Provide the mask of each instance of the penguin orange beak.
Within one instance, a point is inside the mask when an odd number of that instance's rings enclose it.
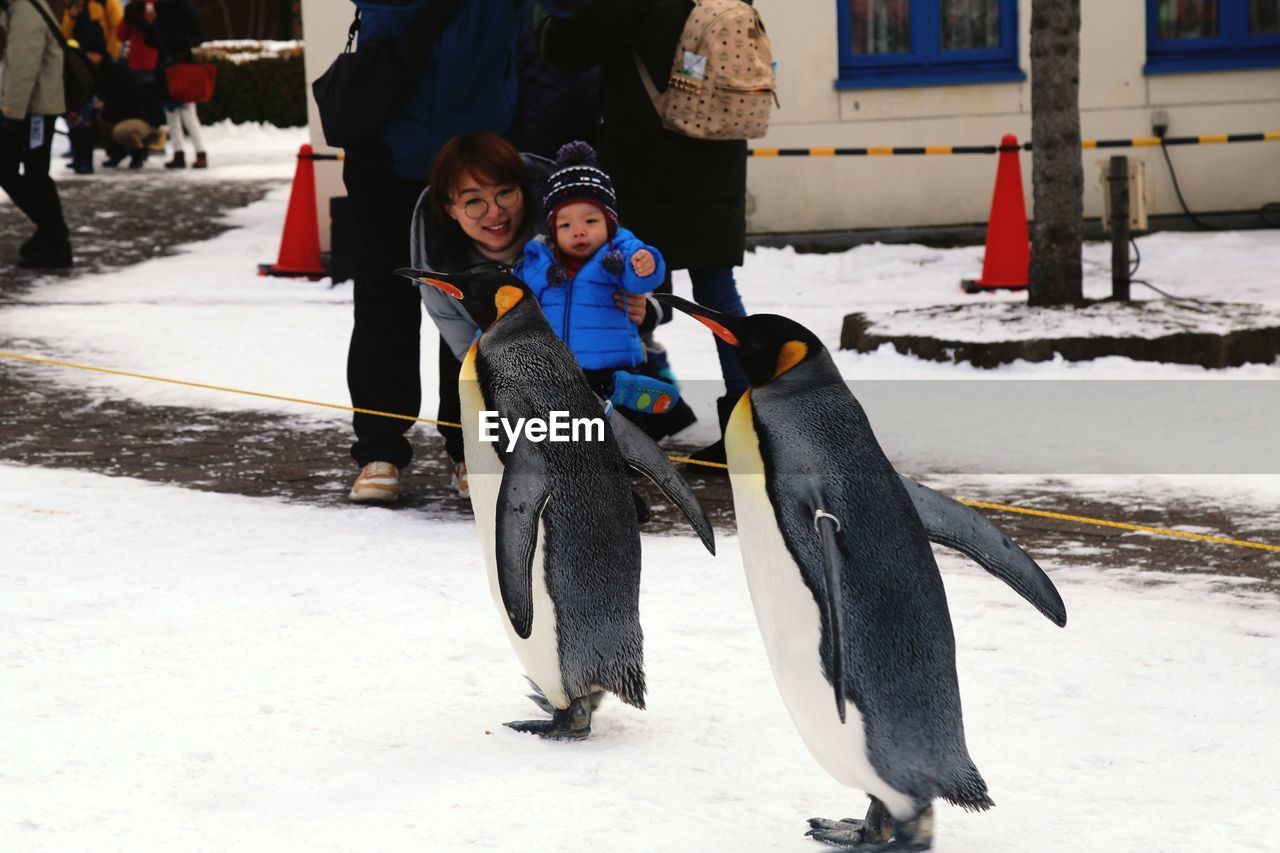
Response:
[[[432,272],[408,268],[396,269],[396,274],[430,285],[456,299],[460,300],[464,299],[464,294],[456,285],[437,277]]]
[[[732,326],[737,325],[737,321],[741,319],[712,310],[674,295],[662,294],[654,294],[654,298],[661,302],[686,313],[706,326],[720,339],[735,347],[740,345],[740,341]]]
[[[424,277],[420,277],[419,281],[430,285],[458,300],[464,299],[462,291],[452,284],[436,279]]]

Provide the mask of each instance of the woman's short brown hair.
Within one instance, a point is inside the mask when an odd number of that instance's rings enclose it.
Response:
[[[529,197],[531,178],[516,148],[499,135],[486,131],[477,131],[456,136],[442,147],[433,161],[430,175],[429,202],[432,216],[438,224],[452,224],[447,208],[452,202],[451,194],[464,172],[468,172],[478,179],[495,184],[515,184],[521,188],[526,199]]]
[[[454,189],[465,171],[478,179],[497,184],[515,184],[522,189],[525,217],[517,227],[523,228],[528,224],[532,191],[532,180],[518,150],[499,135],[485,130],[458,135],[445,144],[437,154],[432,164],[428,192],[428,203],[431,219],[429,254],[433,267],[443,272],[450,272],[468,264],[470,241],[448,211]]]

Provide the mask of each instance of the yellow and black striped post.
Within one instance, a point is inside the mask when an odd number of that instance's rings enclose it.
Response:
[[[1007,148],[1000,145],[877,146],[855,147],[771,148],[748,148],[748,156],[762,158],[776,157],[913,156],[974,155],[992,155],[1008,150],[1032,151],[1032,143],[1028,142]],[[1081,140],[1081,150],[1100,149],[1221,144],[1272,141],[1280,141],[1280,131],[1231,134],[1212,134],[1176,137],[1148,137]]]

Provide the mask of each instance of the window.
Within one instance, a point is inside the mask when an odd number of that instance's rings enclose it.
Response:
[[[1017,33],[1017,0],[838,0],[840,72],[837,88],[874,88],[1024,80],[1025,75],[1018,66]]]
[[[1274,67],[1280,67],[1280,0],[1147,0],[1147,74]]]

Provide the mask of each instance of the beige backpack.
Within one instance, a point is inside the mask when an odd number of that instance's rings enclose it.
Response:
[[[696,0],[678,41],[666,91],[659,93],[642,60],[632,51],[641,80],[665,128],[695,139],[717,140],[754,139],[765,135],[776,98],[770,41],[757,11],[743,0]]]

